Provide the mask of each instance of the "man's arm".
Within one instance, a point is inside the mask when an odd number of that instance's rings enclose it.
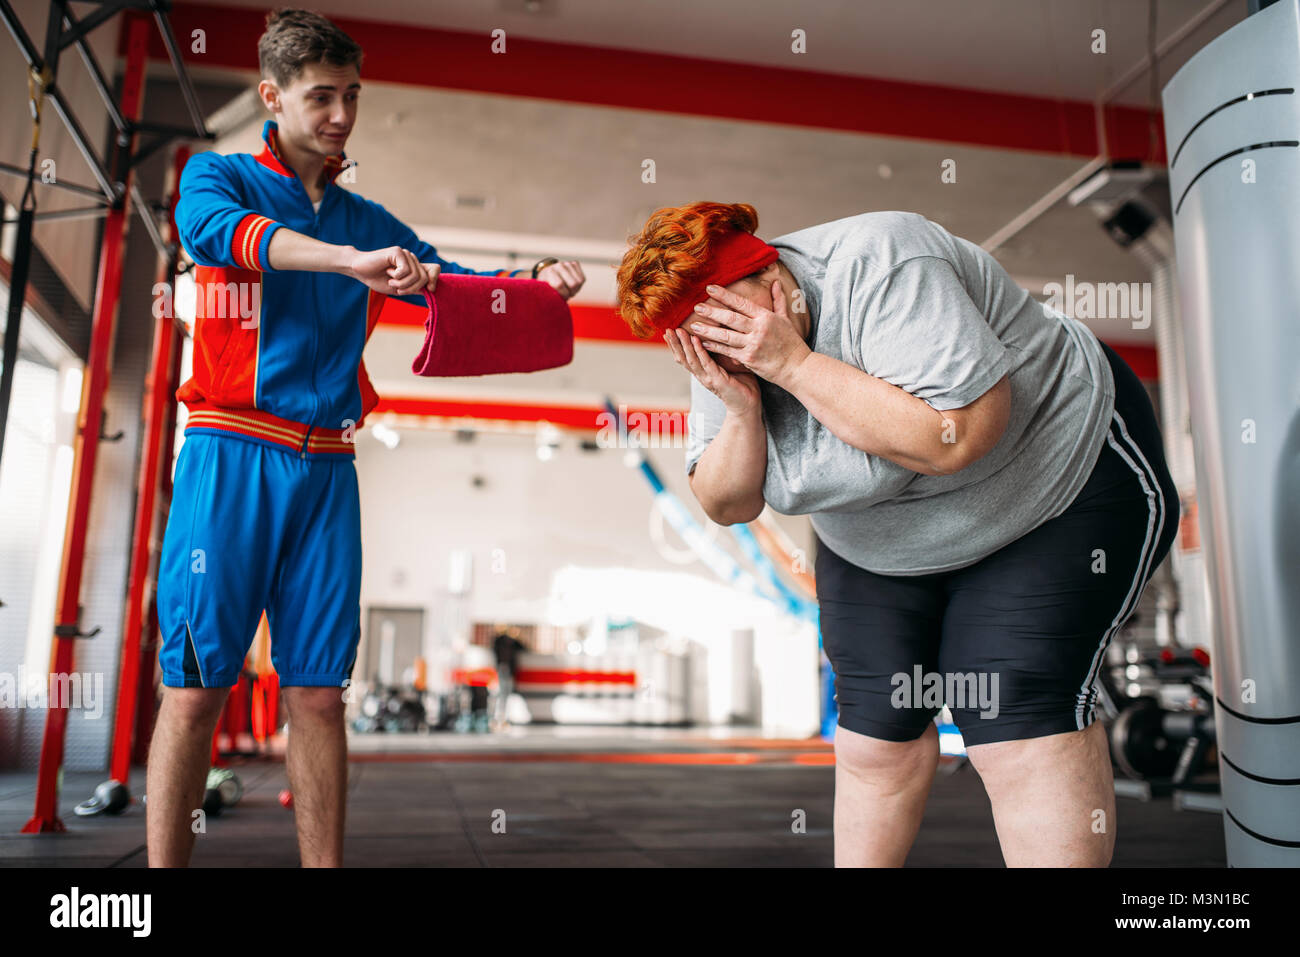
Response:
[[[293,270],[317,272],[332,272],[351,275],[351,265],[359,251],[354,247],[326,243],[282,226],[277,232],[268,247],[268,260],[270,268],[278,271]]]
[[[183,170],[175,214],[181,244],[194,261],[200,265],[217,267],[221,266],[263,271],[271,271],[269,248],[274,235],[283,228],[282,224],[244,206],[227,164],[219,154],[201,153],[190,158]]]
[[[443,258],[432,245],[420,239],[411,228],[394,216],[378,202],[366,200],[377,219],[377,231],[387,238],[387,242],[412,252],[420,263],[438,265],[440,274],[452,274],[486,276],[503,276],[511,278],[531,278],[531,267],[513,269],[501,268],[482,270],[475,270]],[[421,307],[425,305],[422,292],[406,296],[393,296]]]
[[[175,217],[182,246],[195,262],[204,266],[241,268],[261,272],[292,270],[339,273],[360,280],[377,291],[388,293],[395,287],[388,283],[387,268],[398,268],[404,258],[394,249],[364,253],[353,246],[328,244],[295,231],[244,205],[232,167],[219,153],[199,153],[189,160],[182,174]],[[412,285],[414,280],[403,274],[401,289]]]
[[[233,165],[216,153],[200,153],[190,159],[182,174],[176,217],[181,244],[195,262],[204,266],[241,268],[261,272],[293,270],[336,273],[356,279],[375,291],[424,304],[418,292],[426,283],[426,271],[417,269],[421,261],[447,266],[450,271],[466,271],[437,257],[421,260],[428,244],[421,244],[409,229],[405,231],[419,251],[393,243],[381,243],[378,248],[362,250],[355,246],[326,243],[300,233],[244,205]]]

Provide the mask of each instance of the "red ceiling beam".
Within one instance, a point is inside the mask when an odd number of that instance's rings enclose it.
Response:
[[[448,399],[413,396],[380,397],[372,413],[367,418],[367,425],[380,421],[385,413],[442,420],[465,419],[520,423],[547,422],[555,426],[572,430],[598,432],[612,427],[605,406],[557,405],[489,399]],[[640,407],[624,407],[619,410],[626,413],[628,441],[634,437],[648,445],[675,437],[684,439],[687,410]],[[642,414],[644,419],[632,418]]]
[[[519,423],[548,422],[554,425],[575,430],[598,431],[608,426],[604,406],[555,405],[497,399],[452,399],[422,396],[391,396],[380,398],[372,414],[371,425],[386,413],[404,416],[449,420],[460,418]],[[647,419],[630,422],[629,430],[647,435],[656,434],[661,439],[684,435],[685,410],[638,407],[625,410],[627,414],[642,413]],[[1107,342],[1132,367],[1141,381],[1154,385],[1159,377],[1157,354],[1153,346],[1143,344]],[[657,414],[662,418],[650,418]]]
[[[380,420],[385,413],[446,421],[464,418],[500,422],[525,423],[548,422],[558,427],[579,431],[598,431],[608,427],[607,412],[603,406],[557,405],[502,399],[454,399],[429,396],[387,396],[380,399],[368,420],[370,424]],[[647,418],[629,421],[629,431],[650,440],[653,435],[660,440],[684,437],[686,410],[637,407],[625,410],[628,416],[639,412]],[[1156,350],[1149,345],[1113,342],[1108,344],[1128,363],[1143,382],[1155,384],[1159,374]]]
[[[636,109],[1086,157],[1099,151],[1092,103],[626,50],[509,36],[507,54],[493,54],[489,35],[341,18],[332,19],[367,51],[362,76],[375,81]],[[187,65],[257,70],[256,42],[265,25],[265,10],[181,2],[173,8],[171,19]],[[1162,121],[1144,109],[1112,106],[1106,111],[1110,156],[1165,163]],[[203,30],[207,50],[196,55],[189,40],[194,30]],[[151,58],[167,59],[160,37],[151,38]],[[1149,138],[1153,121],[1157,145],[1152,156]]]
[[[614,306],[603,306],[578,304],[570,306],[575,340],[582,342],[595,341],[663,348],[660,338],[642,339],[636,338],[619,316]],[[428,314],[427,307],[412,305],[396,299],[389,299],[381,311],[377,326],[400,328],[423,328]],[[1146,344],[1108,342],[1135,370],[1141,379],[1153,382],[1158,379],[1155,347]]]
[[[663,348],[663,343],[659,338],[643,339],[636,338],[619,316],[614,306],[578,305],[570,305],[575,340],[582,342],[598,341]],[[382,309],[378,321],[378,326],[396,328],[423,328],[428,314],[428,308],[389,298]],[[1159,380],[1155,347],[1146,344],[1108,342],[1135,370],[1141,380],[1152,382]]]

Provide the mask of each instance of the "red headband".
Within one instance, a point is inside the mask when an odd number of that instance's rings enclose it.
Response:
[[[661,333],[679,326],[694,314],[694,306],[711,298],[705,289],[710,284],[724,286],[759,271],[779,258],[778,250],[745,230],[733,230],[714,245],[712,261],[702,277],[683,291],[672,307],[652,322]]]

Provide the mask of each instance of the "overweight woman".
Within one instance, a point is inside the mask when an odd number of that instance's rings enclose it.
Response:
[[[686,466],[692,491],[709,517],[720,525],[752,521],[767,504],[783,514],[808,514],[818,541],[815,569],[823,647],[836,675],[835,862],[837,866],[901,866],[917,833],[939,756],[935,717],[945,698],[989,796],[1002,852],[1008,866],[1107,866],[1116,832],[1113,780],[1105,732],[1095,714],[1097,676],[1107,644],[1134,610],[1144,586],[1171,546],[1180,513],[1153,408],[1133,370],[1083,324],[1040,305],[983,250],[914,213],[872,211],[761,241],[755,209],[747,204],[697,203],[655,212],[632,242],[618,272],[619,311],[639,337],[661,335],[693,379]]]

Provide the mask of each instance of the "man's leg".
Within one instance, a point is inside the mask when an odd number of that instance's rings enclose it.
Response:
[[[338,687],[287,687],[282,690],[288,714],[289,727],[286,766],[291,785],[302,867],[341,867],[342,863],[347,774],[343,692]]]
[[[268,472],[284,454],[240,439],[189,431],[177,459],[170,510],[159,559],[157,605],[161,644],[159,658],[165,692],[151,741],[147,775],[148,858],[152,866],[186,866],[194,844],[193,812],[200,808],[215,725],[232,686],[236,684],[272,580],[272,558],[280,549],[282,511],[257,490],[282,485],[281,472]]]
[[[286,768],[292,786],[302,865],[306,867],[336,867],[342,864],[347,775],[344,691],[355,664],[360,636],[360,587],[361,573],[360,512],[356,472],[351,458],[305,460],[307,477],[302,486],[291,546],[280,555],[280,578],[267,610],[273,662],[279,677],[289,722]]]
[[[151,867],[187,867],[193,850],[195,811],[201,808],[211,753],[212,736],[230,688],[179,688],[167,687],[153,733],[148,757],[146,791],[147,860]]]

